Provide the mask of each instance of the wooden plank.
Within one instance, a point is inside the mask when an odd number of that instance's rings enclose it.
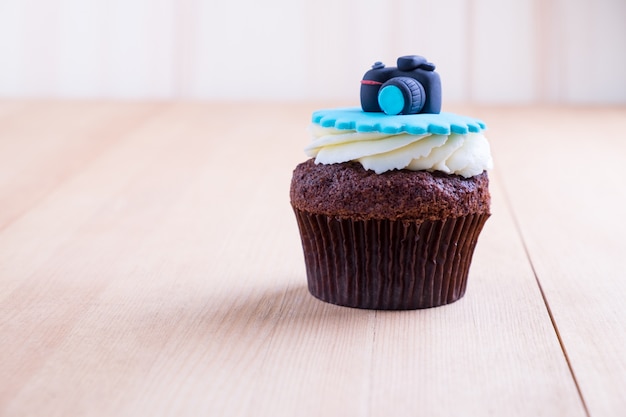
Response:
[[[301,150],[307,142],[306,125],[314,105],[190,104],[169,105],[160,116],[120,131],[120,140],[54,188],[49,195],[0,232],[0,376],[0,414],[13,415],[271,415],[280,416],[429,414],[436,415],[584,415],[584,411],[509,211],[498,170],[493,181],[494,213],[481,237],[471,272],[469,292],[460,302],[443,308],[413,312],[372,312],[337,307],[317,301],[306,290],[300,242],[287,195],[292,170],[304,157]],[[73,109],[75,115],[100,123],[97,110],[87,107]],[[52,136],[68,127],[52,123]],[[246,123],[240,123],[241,108],[247,108]],[[85,128],[80,136],[86,138],[91,129]]]
[[[626,398],[623,394],[626,383],[626,320],[623,297],[626,292],[626,283],[623,278],[626,270],[626,223],[623,218],[626,211],[626,189],[621,171],[626,164],[626,144],[623,133],[626,129],[626,107],[548,109],[489,110],[492,141],[499,157],[497,164],[505,179],[506,193],[511,203],[534,269],[545,295],[586,404],[591,415],[622,416],[626,407]]]
[[[375,330],[371,398],[373,415],[383,416],[390,407],[399,415],[412,415],[418,410],[424,415],[468,415],[473,416],[494,415],[525,416],[586,415],[561,350],[504,198],[498,170],[491,174],[492,214],[481,236],[473,262],[466,296],[457,303],[443,308],[410,313],[399,316],[389,313],[378,313]]]
[[[70,178],[121,140],[123,134],[152,117],[163,107],[156,104],[126,104],[73,102],[55,103],[43,102],[15,103],[20,109],[4,115],[11,109],[4,111],[0,108],[0,207],[0,229],[4,228],[52,191],[60,184]]]
[[[4,100],[0,99],[0,124],[4,120],[14,117],[15,114],[19,113],[22,109],[28,105],[28,101],[8,100]]]
[[[0,374],[11,376],[2,382],[1,405],[19,393],[7,410],[65,410],[77,403],[86,407],[96,406],[106,414],[107,406],[120,407],[119,403],[109,402],[124,394],[124,382],[128,377],[137,390],[145,390],[145,378],[134,379],[132,366],[120,375],[117,363],[133,357],[126,350],[125,336],[134,335],[138,326],[147,332],[137,347],[142,348],[142,340],[168,335],[168,328],[157,321],[145,325],[129,320],[127,328],[117,315],[127,307],[126,295],[147,295],[146,304],[139,303],[135,314],[151,316],[172,307],[171,314],[186,316],[172,303],[175,293],[163,299],[159,286],[183,289],[181,308],[194,303],[188,296],[197,293],[199,307],[212,307],[216,301],[207,295],[214,294],[228,308],[231,298],[220,299],[224,287],[239,303],[244,293],[235,291],[255,276],[253,270],[237,279],[245,270],[233,268],[259,258],[253,247],[241,252],[242,244],[237,240],[227,243],[217,238],[231,235],[234,227],[244,244],[252,235],[241,228],[241,220],[254,214],[248,212],[264,206],[273,209],[273,200],[262,199],[264,188],[257,188],[252,176],[234,175],[225,183],[215,179],[242,169],[232,164],[243,154],[243,170],[270,166],[269,172],[280,172],[288,185],[289,172],[271,170],[271,152],[264,158],[261,150],[279,150],[265,142],[270,138],[242,134],[247,125],[236,124],[239,105],[233,106],[230,118],[211,117],[214,107],[189,105],[174,109],[154,122],[126,135],[124,141],[71,180],[61,185],[46,201],[6,228],[1,235],[0,250],[3,282],[1,335],[10,342],[2,345],[2,367]],[[88,379],[94,369],[81,365],[81,361],[100,366],[93,384],[62,384],[62,380]],[[122,290],[109,302],[100,303],[99,299],[107,288],[117,282]],[[181,287],[176,283],[179,273],[209,287],[200,292],[191,280]],[[224,323],[211,311],[206,311],[209,324],[219,329]],[[242,204],[251,192],[260,198],[257,205]],[[95,310],[96,322],[88,321],[81,326],[82,319],[91,309]],[[106,402],[82,403],[86,398],[99,393]],[[205,320],[191,310],[190,325],[202,324]],[[225,244],[230,246],[234,259],[223,258]],[[140,359],[137,364],[142,378],[148,370]],[[205,344],[192,343],[189,348],[205,352]],[[235,290],[223,281],[222,276],[234,279]],[[257,234],[257,244],[261,247],[268,237]],[[172,315],[174,336],[178,333],[177,318]],[[161,225],[167,225],[166,233],[154,235]],[[170,260],[174,271],[162,265],[163,260]],[[134,352],[141,358],[149,354],[140,349]],[[229,277],[228,270],[238,271],[235,277]],[[83,386],[93,391],[75,390],[77,386]],[[113,392],[101,392],[108,386],[114,387]],[[216,265],[222,265],[225,269],[214,271]],[[158,279],[159,271],[163,272],[161,284]],[[156,357],[161,358],[161,351],[156,350]],[[68,361],[78,366],[66,367]],[[155,304],[159,299],[168,305]],[[239,324],[237,317],[228,320]],[[171,340],[178,345],[179,336]],[[132,279],[136,273],[143,279]],[[143,282],[147,287],[134,287]]]

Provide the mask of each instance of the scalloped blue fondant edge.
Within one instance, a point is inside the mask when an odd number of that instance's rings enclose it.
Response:
[[[452,133],[461,134],[466,134],[470,132],[478,133],[486,129],[485,123],[480,120],[467,116],[458,115],[453,113],[398,115],[392,116],[381,113],[365,112],[359,107],[327,109],[315,111],[312,116],[312,122],[323,127],[334,128],[342,130],[354,130],[361,133],[372,132],[379,132],[387,134],[394,134],[405,133],[417,135],[432,134],[448,135]]]

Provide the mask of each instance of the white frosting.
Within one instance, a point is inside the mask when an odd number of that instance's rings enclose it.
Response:
[[[313,140],[305,149],[307,156],[315,158],[315,163],[328,164],[356,161],[360,162],[365,169],[372,170],[379,174],[383,172],[398,169],[437,171],[469,177],[477,175],[493,167],[489,143],[482,133],[439,135],[434,134],[414,135],[405,133],[387,134],[376,132],[359,133],[354,130],[326,128],[314,123],[311,127]]]

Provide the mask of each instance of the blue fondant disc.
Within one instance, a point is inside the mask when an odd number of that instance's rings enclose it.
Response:
[[[480,132],[486,129],[486,125],[480,120],[467,116],[459,115],[452,113],[442,113],[436,114],[426,113],[403,115],[389,115],[377,112],[364,112],[360,107],[343,108],[320,110],[313,112],[312,122],[320,126],[345,130],[354,130],[358,132],[379,132],[389,134],[395,134],[404,133],[420,135],[429,133],[447,135],[452,133],[461,134],[466,134],[470,132]]]

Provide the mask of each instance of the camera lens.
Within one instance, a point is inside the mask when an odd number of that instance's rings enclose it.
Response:
[[[381,89],[379,93],[378,100],[380,106],[383,111],[388,115],[396,115],[401,113],[405,105],[404,97],[402,92],[397,86],[393,85],[389,85]]]
[[[423,85],[413,78],[405,77],[394,77],[383,84],[378,95],[378,102],[380,107],[383,112],[389,115],[406,114],[415,114],[420,112],[425,105],[426,95]]]

